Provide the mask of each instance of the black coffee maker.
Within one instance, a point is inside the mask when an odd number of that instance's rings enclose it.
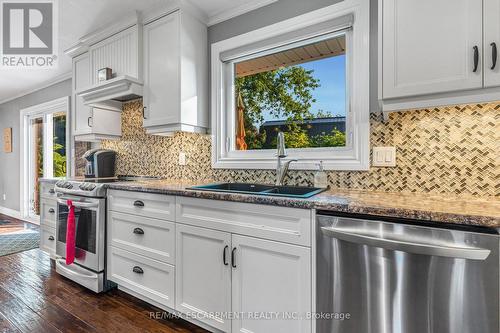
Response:
[[[85,174],[85,178],[107,178],[115,176],[115,170],[116,152],[111,150],[99,149],[88,150],[82,157],[86,160]]]

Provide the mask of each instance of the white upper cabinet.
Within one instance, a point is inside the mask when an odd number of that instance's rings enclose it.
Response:
[[[76,141],[98,141],[104,139],[118,139],[121,135],[121,121],[120,112],[104,108],[94,108],[84,104],[83,98],[77,94],[79,91],[89,86],[91,82],[90,61],[89,53],[88,52],[73,58],[73,64],[72,103],[73,135]]]
[[[382,7],[382,71],[383,79],[382,95],[383,99],[397,98],[479,88],[483,87],[483,67],[482,0],[382,0]],[[491,13],[498,26],[498,0],[485,1],[494,2],[496,7],[495,13]],[[495,33],[498,37],[500,30],[497,26]],[[499,38],[491,36],[491,40]]]
[[[205,25],[183,9],[180,9],[146,24],[143,31],[144,51],[144,87],[143,91],[144,113],[144,126],[149,134],[167,135],[179,131],[204,133],[208,125],[207,102],[207,30]]]
[[[73,96],[72,100],[73,104],[73,122],[74,126],[73,130],[73,134],[77,136],[79,135],[88,134],[91,132],[90,122],[91,114],[91,107],[84,105],[83,99],[76,94],[78,90],[90,85],[89,57],[87,52],[83,54],[74,58],[73,59],[73,71],[72,92]]]
[[[484,86],[489,87],[500,86],[500,63],[498,63],[498,57],[500,49],[500,0],[484,0],[483,4],[484,16],[484,50],[483,54],[484,70]]]

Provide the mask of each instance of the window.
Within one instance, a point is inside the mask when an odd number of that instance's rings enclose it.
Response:
[[[275,149],[278,132],[283,131],[288,148],[346,147],[346,36],[343,32],[334,37],[310,43],[306,41],[295,47],[291,46],[285,50],[233,63],[234,69],[236,136],[236,150],[246,150]]]
[[[289,158],[299,159],[298,163],[291,164],[297,169],[314,169],[319,160],[323,160],[326,169],[349,170],[366,170],[369,166],[369,34],[368,5],[363,0],[346,0],[331,6],[217,43],[212,45],[212,123],[214,138],[212,164],[216,168],[271,169],[276,167],[275,154],[277,132],[284,132]]]

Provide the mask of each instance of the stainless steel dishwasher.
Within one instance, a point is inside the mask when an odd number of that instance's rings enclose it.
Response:
[[[500,333],[499,320],[499,284],[499,237],[493,229],[453,229],[390,222],[326,215],[319,213],[317,219],[317,333]]]

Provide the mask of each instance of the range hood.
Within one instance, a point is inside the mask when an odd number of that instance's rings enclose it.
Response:
[[[98,84],[82,90],[77,93],[83,100],[84,104],[89,106],[114,110],[121,111],[123,102],[133,100],[142,97],[143,93],[143,82],[135,78],[126,75],[124,76],[119,76],[115,78],[98,83]]]

